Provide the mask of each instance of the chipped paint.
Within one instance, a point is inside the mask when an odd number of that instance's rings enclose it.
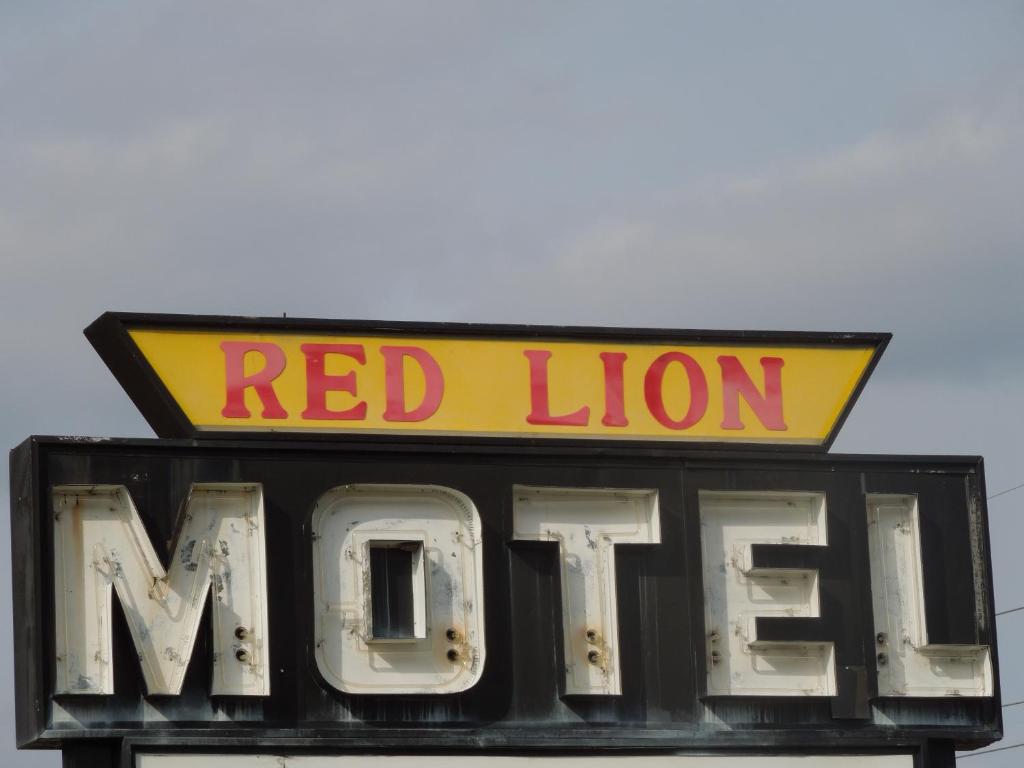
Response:
[[[451,693],[466,690],[479,681],[485,658],[483,603],[483,568],[479,516],[470,498],[447,487],[414,485],[347,485],[327,491],[317,502],[312,516],[315,625],[316,630],[315,654],[318,670],[328,683],[339,690],[352,693]],[[421,555],[413,577],[414,616],[422,628],[407,638],[373,638],[371,630],[372,583],[370,577],[369,548],[380,546],[417,544]],[[445,635],[452,628],[458,633],[458,642],[450,642]]]
[[[263,517],[262,488],[253,484],[200,484],[193,486],[181,512],[183,524],[168,572],[159,560],[125,486],[59,486],[53,489],[56,604],[56,691],[66,694],[113,694],[113,672],[110,612],[113,594],[119,599],[128,623],[149,694],[180,693],[208,593],[213,586],[214,646],[212,693],[245,696],[268,694],[265,544],[262,537],[233,533],[232,519]],[[239,615],[254,631],[246,646],[254,662],[240,667],[230,651]],[[234,555],[228,555],[228,543],[234,539]],[[214,554],[213,541],[223,545]]]
[[[566,694],[621,695],[618,631],[618,604],[615,575],[615,547],[622,544],[655,544],[662,541],[657,492],[651,490],[542,488],[516,486],[513,531],[513,539],[554,542],[558,544],[561,577],[565,686]]]
[[[929,642],[925,619],[924,582],[920,537],[920,515],[917,497],[912,495],[868,494],[867,502],[873,609],[876,637],[885,637],[885,650],[878,658],[878,689],[881,696],[945,697],[993,695],[993,677],[990,648],[982,645],[942,645]]]

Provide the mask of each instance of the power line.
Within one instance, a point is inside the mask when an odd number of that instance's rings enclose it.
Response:
[[[1019,743],[1017,744],[989,749],[964,755],[958,755],[956,759],[958,760],[967,759],[980,756],[987,754],[1009,750],[1024,747],[1024,743]]]
[[[957,755],[956,760],[968,759],[992,753],[1016,749],[1024,747],[1024,742],[1016,744],[989,749],[964,755]],[[1024,488],[1024,483],[1022,483],[994,494],[987,497],[987,501],[999,497],[1005,495],[1017,490]],[[1024,610],[1024,606],[1021,606],[996,612],[995,616],[1000,616]],[[1002,708],[1024,705],[1024,700],[1020,700],[1003,704]]]
[[[1024,488],[1024,483],[1022,483],[1013,487],[999,492],[987,497],[987,500],[991,500],[998,497],[1019,489]]]

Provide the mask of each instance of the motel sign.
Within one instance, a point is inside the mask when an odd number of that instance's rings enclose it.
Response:
[[[528,757],[556,764],[632,759],[641,768],[789,764],[809,754],[821,765],[947,766],[954,750],[984,746],[1002,735],[982,464],[978,457],[839,456],[827,450],[889,339],[885,334],[799,334],[404,324],[107,314],[87,329],[87,336],[155,430],[159,440],[32,437],[11,453],[18,741],[22,747],[61,748],[69,765],[169,768],[183,764],[334,766],[497,760],[515,768]]]

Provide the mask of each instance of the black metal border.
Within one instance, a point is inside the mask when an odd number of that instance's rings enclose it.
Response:
[[[114,724],[101,728],[63,730],[48,727],[48,639],[52,616],[52,590],[46,566],[44,512],[47,483],[42,459],[48,451],[86,450],[99,456],[128,450],[145,455],[186,450],[204,454],[289,454],[314,458],[348,452],[381,457],[450,454],[474,457],[555,459],[567,460],[666,459],[678,461],[683,472],[718,471],[741,463],[744,469],[765,472],[825,471],[856,467],[861,472],[887,473],[909,468],[927,475],[964,475],[967,481],[968,504],[975,505],[980,525],[984,614],[990,622],[985,629],[993,649],[994,696],[977,701],[976,712],[981,719],[970,725],[895,728],[884,736],[890,745],[913,746],[924,741],[955,739],[959,745],[980,746],[1000,737],[1002,729],[993,589],[981,458],[973,456],[846,455],[838,454],[783,455],[776,452],[695,451],[684,445],[658,446],[638,454],[634,447],[618,449],[589,445],[585,452],[557,443],[532,447],[505,445],[447,447],[440,445],[411,446],[404,439],[370,445],[358,440],[331,443],[234,440],[105,439],[33,437],[11,452],[12,542],[18,557],[14,560],[15,659],[17,671],[16,704],[18,743],[24,747],[100,748],[111,740],[139,737],[137,733]],[[646,752],[732,748],[798,749],[821,744],[824,738],[834,750],[877,746],[877,734],[863,727],[809,727],[797,738],[759,729],[748,732],[729,732],[698,739],[668,729],[650,728],[629,733],[590,725],[568,729],[531,727],[427,729],[413,726],[388,728],[386,741],[379,727],[353,728],[344,733],[311,725],[292,730],[235,726],[200,727],[183,722],[166,731],[158,729],[151,738],[166,743],[219,745],[227,750],[257,743],[268,748],[293,747],[310,738],[326,749],[353,750],[451,749],[480,750],[636,749]],[[699,580],[693,580],[693,589],[700,590]]]
[[[835,347],[874,346],[873,355],[825,440],[819,445],[681,441],[692,447],[719,450],[762,450],[802,453],[828,452],[891,339],[891,333],[853,332],[702,330],[460,323],[437,323],[402,321],[342,320],[106,312],[85,329],[85,335],[159,438],[219,439],[293,439],[330,440],[354,438],[371,442],[393,440],[395,435],[363,434],[356,432],[309,433],[292,431],[230,431],[204,432],[194,427],[129,335],[130,329],[299,332],[321,334],[424,335],[497,340],[515,338],[555,341],[576,340],[626,342],[662,342],[736,344],[766,344]],[[406,440],[447,444],[558,443],[569,446],[596,442],[611,446],[646,447],[676,443],[670,440],[585,438],[552,436],[509,437],[476,435],[450,436],[419,434],[401,436]]]

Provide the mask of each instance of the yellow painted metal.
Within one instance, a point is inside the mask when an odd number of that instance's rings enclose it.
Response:
[[[132,339],[197,430],[319,431],[662,440],[818,445],[824,443],[870,365],[875,347],[687,343],[683,344],[454,338],[147,330],[130,330]],[[438,362],[444,378],[444,393],[439,407],[430,417],[418,422],[385,421],[385,368],[380,346],[413,346],[423,349]],[[683,431],[659,423],[645,400],[645,375],[656,358],[669,351],[685,353],[698,363],[707,380],[708,406],[701,420]],[[282,349],[288,363],[272,385],[287,417],[263,419],[261,402],[254,388],[244,391],[250,418],[225,418],[226,376],[224,341],[271,342]],[[782,358],[782,403],[786,430],[767,429],[743,397],[738,398],[742,429],[723,429],[724,397],[719,355],[735,355],[760,393],[765,391],[761,357]],[[325,373],[338,376],[355,371],[357,395],[335,390],[327,394],[327,408],[341,411],[363,401],[367,403],[365,420],[310,420],[301,415],[308,404],[306,361],[301,344],[359,344],[365,349],[365,365],[343,355],[328,355]],[[530,365],[524,350],[548,350],[549,412],[558,416],[589,406],[588,424],[579,426],[528,423],[531,407]],[[626,353],[623,382],[625,426],[604,425],[606,386],[602,352]],[[689,383],[682,365],[668,365],[661,387],[666,412],[679,420],[689,407]],[[405,366],[405,401],[413,407],[422,400],[425,386],[421,368],[411,359]],[[258,372],[265,362],[258,353],[247,353],[245,375]]]

